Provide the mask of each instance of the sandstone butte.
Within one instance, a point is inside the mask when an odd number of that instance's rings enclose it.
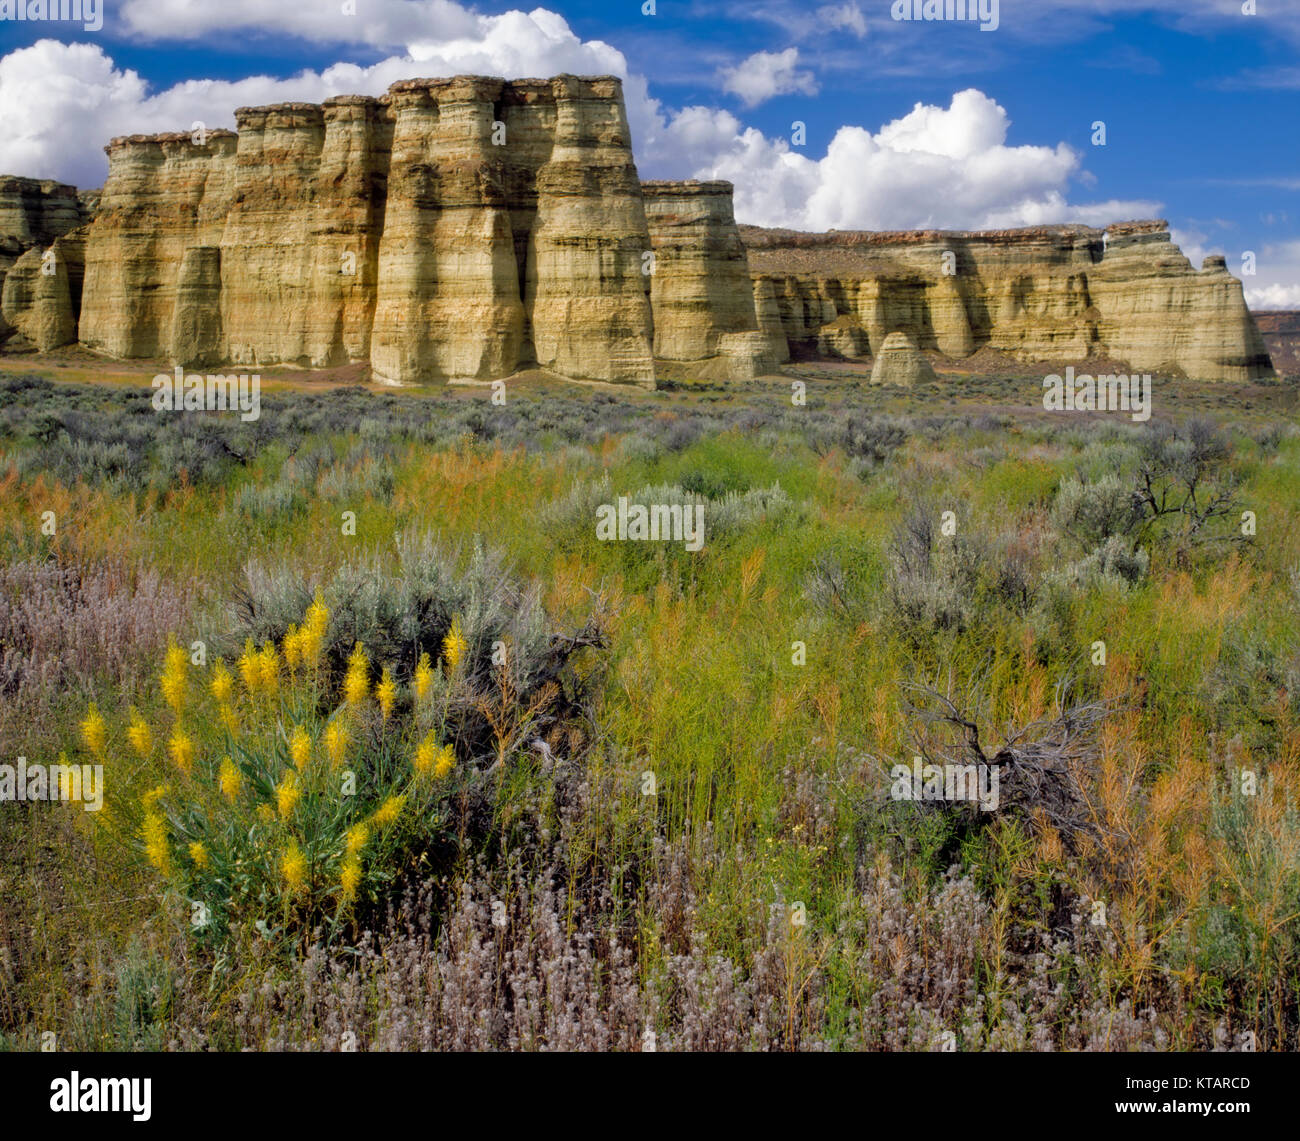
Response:
[[[691,363],[703,376],[745,378],[773,372],[793,354],[859,358],[880,353],[889,335],[957,362],[988,346],[1020,362],[1110,358],[1141,372],[1240,382],[1274,375],[1269,354],[1223,257],[1209,257],[1198,272],[1173,244],[1163,220],[981,232],[797,232],[736,226],[730,182],[640,182],[618,78],[562,76],[511,81],[475,76],[400,81],[382,97],[353,96],[236,110],[236,130],[114,137],[103,191],[80,192],[58,183],[0,176],[0,339],[44,351],[75,342],[106,356],[188,367],[369,364],[372,379],[393,384],[496,379],[533,366],[573,379],[654,385],[656,360]]]

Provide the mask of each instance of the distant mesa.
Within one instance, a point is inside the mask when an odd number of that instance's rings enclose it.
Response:
[[[383,97],[351,96],[236,110],[236,130],[122,136],[108,142],[109,175],[101,192],[0,175],[0,342],[45,351],[75,342],[107,356],[193,367],[368,364],[374,380],[395,384],[497,379],[534,367],[568,378],[654,387],[657,361],[684,363],[704,376],[744,379],[775,372],[792,354],[875,359],[889,373],[921,376],[925,351],[960,360],[987,346],[1023,362],[1109,357],[1142,371],[1239,382],[1274,375],[1268,351],[1223,258],[1209,257],[1198,272],[1172,243],[1163,220],[979,232],[803,233],[735,225],[730,182],[638,180],[620,83],[615,76],[519,80],[466,76],[399,81]]]

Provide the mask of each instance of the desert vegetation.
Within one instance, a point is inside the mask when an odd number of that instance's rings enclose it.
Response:
[[[1044,414],[1019,381],[984,381],[962,405],[811,376],[806,408],[782,386],[637,392],[518,390],[497,408],[485,390],[376,394],[360,388],[264,394],[261,418],[153,414],[148,391],[10,375],[0,383],[0,760],[104,765],[105,805],[0,804],[0,1047],[32,1050],[51,1032],[62,1049],[536,1049],[983,1050],[1300,1048],[1300,720],[1289,699],[1300,682],[1300,438],[1286,417],[1243,409],[1240,392],[1138,425],[1119,417]],[[890,769],[918,757],[937,764],[980,758],[1004,773],[998,809],[892,798]],[[704,506],[705,544],[597,541],[594,508],[617,497]]]

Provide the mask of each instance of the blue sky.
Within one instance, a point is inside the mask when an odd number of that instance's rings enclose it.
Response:
[[[999,0],[996,31],[971,22],[895,21],[890,0],[655,0],[655,14],[644,15],[642,0],[555,2],[534,9],[447,0],[356,0],[356,15],[341,12],[342,0],[278,5],[268,0],[105,0],[103,29],[0,19],[0,171],[94,184],[103,180],[102,144],[113,134],[229,124],[236,105],[353,91],[381,92],[394,78],[472,71],[509,75],[612,72],[623,75],[642,177],[719,176],[735,181],[740,220],[810,229],[1004,226],[1056,221],[1106,222],[1156,214],[1168,218],[1189,257],[1222,252],[1240,276],[1244,251],[1256,253],[1257,274],[1243,278],[1253,304],[1300,308],[1300,0],[1237,0]],[[1106,123],[1107,146],[1091,145],[1096,120]],[[805,145],[791,145],[791,124],[806,123]]]

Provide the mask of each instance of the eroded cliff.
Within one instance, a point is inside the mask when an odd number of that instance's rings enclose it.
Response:
[[[819,235],[741,226],[751,271],[763,293],[774,297],[787,340],[808,352],[873,355],[892,331],[906,332],[919,347],[961,359],[986,345],[1023,362],[1054,361],[1104,356],[1128,362],[1132,369],[1216,380],[1244,381],[1274,375],[1268,353],[1244,300],[1241,283],[1228,274],[1223,259],[1210,257],[1198,272],[1171,242],[1166,222],[1154,221],[1118,223],[1104,230],[1072,225],[985,232],[833,232]]]
[[[110,175],[99,196],[55,183],[0,177],[0,334],[43,350],[76,340],[103,354],[190,366],[368,363],[374,379],[395,384],[498,378],[539,366],[567,377],[654,386],[654,359],[682,363],[708,378],[746,378],[772,372],[791,355],[874,357],[894,332],[921,349],[960,361],[986,346],[1024,362],[1110,357],[1143,371],[1238,382],[1273,375],[1267,348],[1222,257],[1194,270],[1159,221],[982,232],[804,233],[736,226],[729,182],[638,182],[619,79],[565,76],[511,81],[474,76],[400,81],[383,97],[352,96],[237,110],[236,129],[113,138],[107,148]]]
[[[516,81],[466,76],[402,81],[380,99],[356,96],[237,110],[237,131],[117,138],[109,144],[110,171],[86,253],[87,304],[79,335],[87,346],[120,357],[166,358],[182,365],[295,363],[315,367],[368,360],[376,380],[398,383],[501,377],[531,363],[573,378],[653,384],[652,320],[642,259],[650,243],[618,79],[566,77]]]
[[[82,292],[84,244],[84,229],[97,203],[97,192],[80,192],[74,187],[53,181],[0,176],[0,342],[18,335],[27,344],[43,352],[75,339]]]

